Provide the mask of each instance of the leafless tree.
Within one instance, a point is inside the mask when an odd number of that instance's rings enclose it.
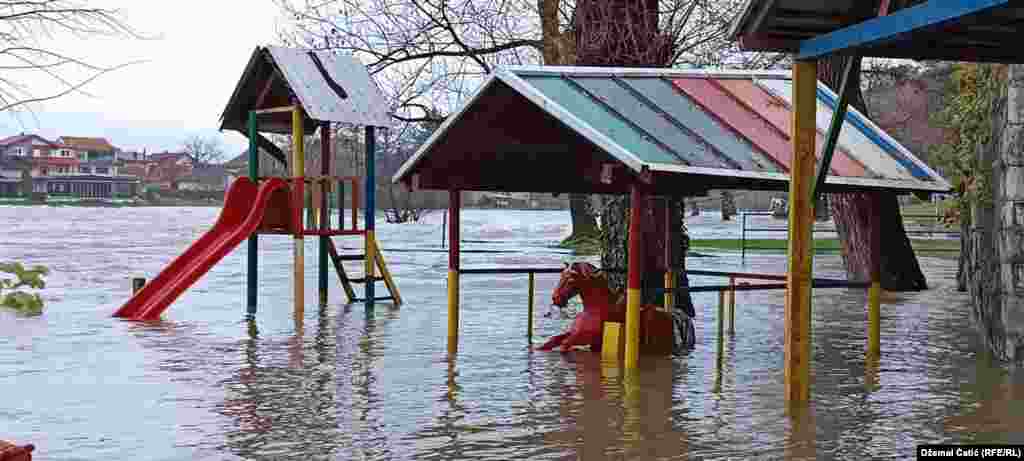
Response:
[[[82,39],[105,36],[127,36],[135,38],[145,38],[125,24],[118,10],[90,6],[90,2],[77,0],[0,0],[0,111],[12,114],[31,108],[33,104],[58,98],[77,92],[83,92],[84,87],[105,74],[135,63],[130,62],[104,66],[65,53],[53,46],[53,38],[70,36]],[[39,94],[39,87],[47,84],[54,89]]]
[[[214,163],[218,163],[224,159],[224,147],[219,139],[212,137],[206,138],[199,136],[191,136],[183,144],[183,150],[185,154],[189,156],[193,164],[197,167],[205,166]]]

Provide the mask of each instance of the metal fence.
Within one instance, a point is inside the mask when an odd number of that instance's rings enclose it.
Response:
[[[763,247],[749,246],[747,243],[747,233],[788,232],[788,227],[748,227],[747,222],[747,216],[773,216],[772,212],[744,212],[740,213],[741,233],[740,243],[741,257],[745,259],[745,254],[747,249],[755,250],[760,249],[772,249]],[[960,231],[952,231],[947,228],[934,225],[931,229],[907,229],[906,233],[910,235],[927,235],[931,237],[938,235],[954,235],[959,237]],[[926,218],[937,224],[942,217],[937,215],[906,214],[901,216],[905,219],[915,219]],[[834,227],[823,229],[816,226],[812,231],[813,234],[826,233],[835,233],[838,231]],[[934,248],[932,249],[923,249],[918,251],[935,252],[959,252],[959,249],[942,249]]]

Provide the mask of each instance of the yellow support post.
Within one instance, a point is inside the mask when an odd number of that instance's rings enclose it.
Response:
[[[735,288],[736,288],[735,278],[730,278],[729,283],[730,288],[729,297],[729,304],[728,308],[729,324],[728,333],[732,336],[735,332],[735,316],[736,294]]]
[[[303,219],[304,193],[304,170],[303,115],[301,106],[297,105],[292,108],[292,151],[293,155],[292,162],[292,174],[295,181],[293,185],[294,202],[294,235],[293,250],[294,278],[293,282],[294,292],[294,310],[297,317],[304,311],[304,244],[302,232],[304,227]]]
[[[788,273],[785,312],[785,356],[784,360],[786,401],[792,404],[801,404],[809,400],[809,387],[811,342],[811,303],[813,243],[812,230],[814,216],[813,203],[810,192],[813,185],[816,165],[815,148],[816,135],[817,79],[817,63],[813,61],[796,61],[793,66],[793,106],[792,141],[794,152],[790,174],[789,203]]]
[[[403,302],[396,283],[387,267],[382,253],[380,249],[379,242],[377,242],[374,233],[373,238],[373,246],[375,257],[375,262],[376,266],[384,280],[385,284],[391,294],[395,306],[400,306]]]
[[[881,290],[881,221],[880,223],[881,196],[876,193],[871,196],[873,210],[871,224],[870,270],[871,282],[868,294],[868,342],[867,353],[869,357],[880,358],[880,312]]]
[[[623,348],[622,335],[624,324],[617,322],[603,322],[603,328],[602,351],[602,359],[609,361],[613,360],[617,361],[623,356]]]
[[[527,332],[528,340],[532,342],[533,333],[534,311],[535,274],[531,271],[528,275],[528,319]]]
[[[671,313],[675,305],[674,293],[675,283],[675,274],[674,270],[670,269],[665,273],[664,282],[665,293],[663,297],[665,311]],[[670,260],[669,264],[671,264]]]

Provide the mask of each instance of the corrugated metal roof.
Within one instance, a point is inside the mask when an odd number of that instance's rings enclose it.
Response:
[[[248,111],[292,104],[293,96],[303,107],[311,121],[351,123],[359,125],[388,127],[393,124],[387,101],[363,65],[352,56],[332,51],[316,51],[269,46],[255,49],[223,113],[221,129],[246,130]],[[278,114],[261,118],[260,131],[287,133],[291,130],[291,114]],[[306,123],[307,132],[316,130],[315,124]]]
[[[321,121],[343,122],[366,126],[390,127],[393,123],[389,113],[387,101],[373,81],[364,65],[350,55],[329,51],[314,51],[268,46],[268,50],[290,86],[311,118]],[[344,97],[340,96],[331,86],[310,54],[315,54],[330,78],[344,90]]]
[[[855,51],[862,56],[895,58],[1016,63],[1024,62],[1024,56],[1017,47],[1024,17],[1024,6],[1012,0],[781,0],[747,0],[732,24],[730,34],[744,50],[822,54],[828,54],[842,50],[847,53]],[[847,42],[855,46],[837,46]]]
[[[792,84],[788,73],[563,67],[517,67],[496,71],[457,115],[450,117],[392,179],[396,182],[407,179],[425,158],[443,150],[447,159],[460,158],[451,142],[438,142],[458,127],[467,112],[479,112],[488,106],[489,88],[501,84],[512,88],[522,100],[529,101],[599,149],[639,173],[645,171],[742,179],[742,186],[734,181],[735,187],[777,188],[792,165],[792,148],[790,144]],[[841,185],[859,188],[946,192],[951,188],[945,180],[858,111],[849,110],[826,185]],[[836,95],[819,82],[817,120],[819,153],[835,107]],[[474,149],[484,153],[496,150],[486,145],[488,135],[480,133]],[[487,126],[512,126],[521,122],[510,117],[490,120]],[[506,133],[502,134],[530,147],[529,133]]]

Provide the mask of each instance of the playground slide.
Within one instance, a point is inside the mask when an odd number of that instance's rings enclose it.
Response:
[[[278,177],[270,179],[257,186],[250,178],[240,177],[233,182],[227,192],[222,210],[214,226],[184,252],[170,263],[158,276],[146,284],[131,299],[115,312],[114,316],[134,320],[155,320],[179,296],[236,246],[252,234],[259,227],[270,199],[275,191],[286,187],[287,183]]]

